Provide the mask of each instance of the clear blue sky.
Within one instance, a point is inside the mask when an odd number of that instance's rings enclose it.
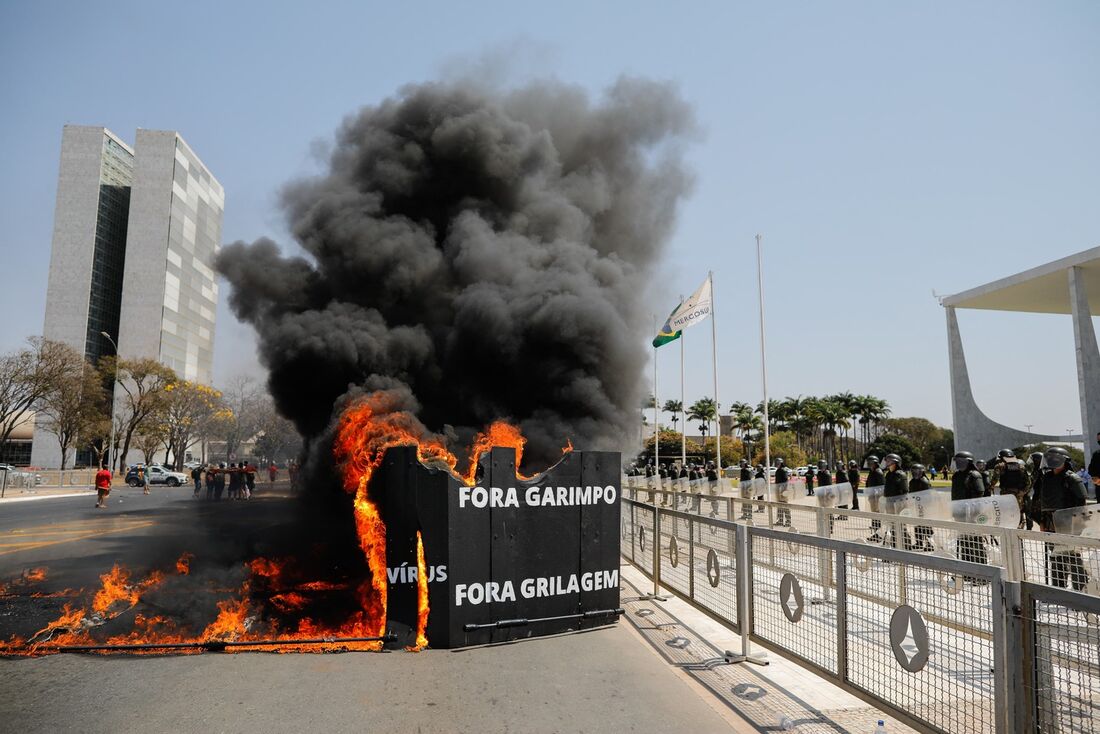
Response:
[[[676,81],[696,111],[706,135],[689,153],[698,178],[651,299],[662,316],[712,268],[716,278],[722,402],[760,400],[754,245],[756,232],[765,234],[771,395],[778,396],[850,390],[887,397],[897,415],[920,415],[950,425],[944,317],[931,292],[953,293],[1100,243],[1100,2],[757,2],[671,3],[347,2],[277,3],[7,2],[0,5],[0,207],[2,264],[0,351],[41,330],[61,133],[64,123],[105,125],[132,142],[135,127],[179,130],[226,188],[224,241],[269,235],[290,245],[274,197],[283,182],[316,168],[313,152],[348,112],[391,94],[405,83],[426,80],[478,63],[512,81],[550,75],[597,91],[623,72]],[[995,419],[1057,433],[1080,429],[1070,318],[961,312],[978,400]],[[240,371],[258,371],[250,334],[228,313],[223,299],[218,318],[215,373],[222,382]],[[688,400],[710,393],[709,327],[688,331]],[[678,389],[678,350],[661,349],[662,399]]]

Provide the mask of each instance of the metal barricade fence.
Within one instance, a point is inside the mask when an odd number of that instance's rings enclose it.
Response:
[[[708,492],[698,493],[652,490],[653,503],[702,515],[740,521],[755,526],[780,528],[793,532],[893,548],[911,550],[946,558],[960,558],[1001,568],[1007,581],[1027,581],[1080,590],[1093,595],[1100,595],[1100,538],[1033,531],[987,525],[976,525],[949,520],[820,507],[807,497],[791,504],[731,496],[735,482],[720,487],[724,496],[715,497]],[[623,497],[647,502],[649,491],[629,486],[635,479],[641,485],[645,477],[625,477]]]
[[[1034,660],[1021,671],[1024,694],[1015,713],[1025,724],[1020,731],[1041,732],[1094,732],[1100,724],[1100,598],[1071,591],[1025,582],[1021,586],[1021,626],[1026,648],[1035,650]]]
[[[956,535],[952,553],[922,553],[876,544],[850,541],[754,522],[755,510],[743,521],[742,509],[757,503],[727,497],[726,519],[634,501],[624,497],[624,555],[654,580],[654,596],[664,588],[741,633],[744,657],[753,642],[798,662],[920,730],[950,732],[1056,731],[1077,732],[1100,730],[1100,598],[1031,582],[1009,583],[1005,567],[968,561],[956,539],[990,530],[981,526],[937,527],[937,531]],[[841,512],[852,518],[866,513],[834,510],[817,514],[817,528],[826,530]],[[892,521],[900,539],[906,527],[902,518],[883,517],[884,531]],[[1001,529],[1000,538],[1014,537],[1015,531]]]

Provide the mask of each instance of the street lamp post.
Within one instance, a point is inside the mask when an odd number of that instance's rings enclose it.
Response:
[[[118,364],[118,348],[117,344],[111,336],[106,331],[101,331],[100,334],[109,341],[114,349],[116,358],[115,369],[112,381],[112,385],[109,417],[111,424],[111,429],[108,448],[110,452],[110,464],[113,466],[115,462],[115,433],[116,425],[114,420],[115,404],[115,396],[117,384]],[[101,456],[101,468],[103,467],[102,454]]]

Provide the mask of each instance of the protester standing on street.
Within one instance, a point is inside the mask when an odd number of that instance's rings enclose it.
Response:
[[[150,489],[148,476],[145,467],[138,468],[138,485],[143,487],[143,495],[150,495]]]
[[[94,485],[97,491],[97,499],[96,508],[105,508],[112,482],[112,477],[111,472],[102,466],[95,475],[94,480]]]
[[[880,468],[880,461],[878,457],[874,455],[867,456],[866,462],[869,468],[866,484],[868,490],[875,487],[882,487],[885,483],[885,477]],[[873,519],[871,525],[872,535],[866,539],[869,542],[881,542],[882,538],[878,533],[882,523],[877,519]],[[872,506],[871,511],[877,511],[877,507]]]
[[[908,484],[908,494],[932,489],[931,483],[925,473],[925,466],[916,462],[910,468],[911,477]],[[930,526],[916,526],[915,531],[915,549],[919,551],[932,551],[931,538],[934,532]]]
[[[952,476],[951,501],[977,499],[985,496],[985,486],[980,473],[976,468],[972,453],[960,450],[954,457],[955,471]],[[961,560],[984,564],[988,561],[983,536],[963,535],[958,538],[958,555]]]
[[[257,468],[255,466],[252,462],[246,462],[244,470],[245,471],[246,499],[250,499],[254,493]]]
[[[1035,492],[1032,511],[1044,532],[1056,532],[1053,516],[1056,511],[1067,508],[1085,506],[1087,496],[1084,483],[1073,471],[1068,452],[1063,447],[1050,447],[1043,453],[1043,461],[1048,468]],[[1055,586],[1069,586],[1078,591],[1084,590],[1088,577],[1083,565],[1080,553],[1070,546],[1059,546],[1048,542],[1051,583]]]
[[[194,491],[193,495],[195,498],[199,498],[202,482],[202,466],[200,465],[192,469],[191,474],[194,484]]]
[[[208,466],[205,472],[205,479],[206,493],[205,498],[209,501],[214,499],[217,471],[216,467]]]
[[[268,469],[269,479],[269,483],[275,483],[278,473],[278,467],[274,461],[270,463]],[[633,470],[636,471],[636,466]]]

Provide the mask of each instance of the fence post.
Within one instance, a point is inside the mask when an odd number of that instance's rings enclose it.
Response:
[[[688,591],[689,599],[694,600],[695,564],[694,540],[697,524],[694,518],[688,519],[689,541],[689,562],[688,566],[689,580]]]
[[[837,673],[841,681],[847,683],[848,679],[847,672],[847,629],[848,625],[847,616],[847,553],[839,550],[836,555],[836,590],[837,596],[836,609],[837,631]]]
[[[735,564],[735,591],[738,601],[738,623],[741,640],[741,650],[739,654],[727,650],[723,655],[727,663],[740,663],[744,662],[762,665],[769,665],[765,654],[753,655],[750,638],[752,631],[752,584],[750,534],[748,525],[736,524],[734,533],[737,552]]]
[[[1021,583],[1017,582],[1004,582],[1003,589],[1004,638],[998,642],[1005,662],[1005,669],[999,672],[1008,700],[997,706],[1007,714],[1006,731],[1011,734],[1015,732],[1035,731],[1034,708],[1031,704],[1034,688],[1029,677],[1034,658],[1034,640],[1029,628],[1030,622],[1024,611]]]
[[[653,587],[653,598],[660,598],[659,585],[660,587],[660,567],[661,545],[661,514],[658,506],[654,503],[654,536],[652,549],[653,565],[652,571]]]
[[[8,471],[5,467],[5,469],[0,470],[0,490],[0,498],[3,498],[6,492],[7,481],[8,477]]]

